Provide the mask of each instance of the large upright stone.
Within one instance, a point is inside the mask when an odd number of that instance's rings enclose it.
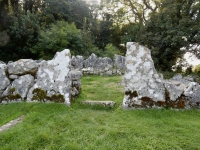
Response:
[[[71,96],[70,91],[71,93],[71,85],[72,83],[70,71],[71,61],[71,55],[69,50],[67,49],[64,50],[60,52],[57,52],[53,59],[49,61],[42,61],[39,68],[36,76],[37,80],[33,87],[30,89],[28,94],[27,99],[29,101],[33,100],[33,93],[34,89],[41,89],[46,92],[47,96],[50,97],[56,95],[61,95],[64,99],[64,103],[68,105],[70,105],[70,100]]]
[[[7,68],[6,64],[2,63],[0,63],[0,98],[2,98],[2,95],[5,90],[6,90],[7,86],[9,86],[10,82],[11,81],[7,78],[6,74]]]
[[[32,74],[36,74],[37,70],[39,66],[39,62],[38,64],[37,61],[30,59],[20,59],[20,60],[8,64],[8,73],[11,75],[19,75]]]
[[[124,77],[125,85],[125,93],[123,101],[123,106],[125,109],[132,108],[152,107],[157,106],[161,106],[165,101],[165,89],[161,79],[159,77],[155,69],[153,61],[151,57],[151,54],[149,49],[136,43],[132,42],[128,42],[127,45],[127,50],[125,62],[125,73]]]

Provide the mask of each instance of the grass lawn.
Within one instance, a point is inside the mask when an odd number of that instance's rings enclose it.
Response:
[[[37,149],[58,150],[110,150],[157,149],[161,150],[176,149],[181,149],[196,150],[200,149],[200,110],[176,110],[156,109],[134,110],[125,111],[120,107],[123,97],[122,91],[123,89],[120,84],[121,77],[111,77],[85,76],[82,80],[83,88],[81,96],[77,98],[75,103],[70,108],[62,104],[24,103],[14,103],[6,105],[0,105],[0,126],[21,115],[25,116],[23,122],[18,124],[10,129],[0,133],[0,150],[32,150]],[[81,100],[112,100],[117,102],[117,106],[113,108],[105,108],[97,106],[87,106],[79,104]]]

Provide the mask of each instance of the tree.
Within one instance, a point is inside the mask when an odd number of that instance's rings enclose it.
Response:
[[[40,58],[45,59],[50,59],[54,56],[56,52],[68,48],[71,50],[72,54],[77,54],[79,50],[80,51],[82,46],[80,42],[78,41],[81,41],[81,31],[76,28],[75,24],[68,24],[67,22],[61,21],[59,21],[55,23],[57,24],[52,24],[49,29],[43,30],[40,31],[39,35],[39,39],[37,43],[31,50],[34,54],[38,54]]]
[[[89,11],[88,7],[85,2],[78,0],[19,0],[0,0],[0,60],[7,61],[11,60],[14,61],[23,58],[28,58],[37,59],[37,55],[35,55],[29,50],[37,43],[38,39],[39,31],[44,30],[44,31],[48,30],[52,23],[63,20],[70,23],[74,22],[79,29],[83,29],[83,21],[84,17],[89,17]]]
[[[160,7],[159,12],[155,12],[151,14],[150,18],[140,33],[137,39],[140,43],[144,44],[152,50],[152,54],[155,62],[156,67],[163,70],[171,70],[171,66],[175,65],[177,59],[182,57],[185,52],[180,50],[181,48],[186,47],[189,49],[189,46],[199,44],[200,38],[200,18],[199,14],[200,2],[197,0],[191,0],[187,1],[183,0],[163,0]]]
[[[144,25],[148,18],[148,14],[153,12],[153,13],[157,11],[159,9],[160,5],[160,0],[139,0],[141,1],[135,0],[101,0],[101,4],[105,4],[105,2],[107,6],[107,10],[108,10],[114,14],[115,14],[115,20],[117,20],[123,23],[126,21],[128,21],[128,23],[136,22],[142,25],[143,23]]]

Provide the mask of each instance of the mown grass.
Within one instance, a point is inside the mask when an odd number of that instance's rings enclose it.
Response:
[[[36,149],[65,150],[110,150],[155,149],[186,149],[191,150],[200,149],[200,135],[199,131],[200,125],[200,112],[197,110],[176,110],[156,109],[134,110],[125,111],[121,109],[121,107],[106,109],[102,107],[95,107],[83,106],[79,103],[81,100],[81,96],[85,98],[92,99],[92,97],[88,96],[86,91],[83,90],[83,93],[71,107],[68,107],[62,104],[24,103],[12,104],[4,105],[0,105],[0,122],[5,122],[23,114],[25,117],[23,122],[5,131],[0,133],[0,150],[25,150],[29,149],[32,150]],[[86,77],[82,78],[83,87],[88,84],[92,86],[94,91],[96,92],[95,86],[94,79],[99,79],[103,85],[104,83],[104,77],[91,76],[90,80]],[[106,77],[105,79],[107,83],[120,82],[121,78],[119,77]],[[118,90],[118,94],[122,92],[115,87],[112,87],[113,91]],[[118,96],[114,99],[118,104],[120,101]],[[93,97],[95,100],[100,98],[98,91],[97,94],[97,98]],[[99,86],[105,87],[99,83]]]

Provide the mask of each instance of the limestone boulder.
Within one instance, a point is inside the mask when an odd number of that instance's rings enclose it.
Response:
[[[79,70],[83,69],[84,60],[83,56],[78,56],[80,55],[76,56],[72,56],[71,64],[72,68],[72,70]]]
[[[40,99],[39,95],[39,93],[43,93],[43,97],[41,99],[49,98],[53,98],[60,99],[59,101],[63,102],[68,105],[70,105],[71,93],[70,95],[72,83],[70,71],[71,63],[71,55],[69,50],[67,49],[66,49],[60,52],[57,52],[53,59],[49,61],[43,61],[41,62],[36,75],[36,82],[30,90],[29,90],[27,98],[28,101],[36,100],[38,100],[34,98],[36,97]],[[44,97],[46,93],[47,97]]]
[[[34,77],[32,75],[28,74],[27,75],[21,76],[17,79],[16,79],[12,82],[11,89],[13,89],[13,93],[11,94],[15,95],[18,94],[20,95],[22,100],[26,100],[27,95],[29,90],[34,84]]]
[[[91,54],[91,55],[88,59],[84,60],[84,68],[82,70],[83,74],[102,74],[106,75],[106,74],[110,73],[110,72],[113,68],[113,63],[112,59],[111,59],[107,57],[101,58],[103,57],[98,57],[94,54]]]
[[[100,70],[104,71],[105,70],[106,71],[112,68],[113,68],[113,63],[111,59],[107,57],[102,58],[100,57],[95,61],[93,66],[94,70],[97,70],[102,71]]]
[[[165,88],[161,78],[159,76],[155,69],[154,64],[154,63],[151,57],[151,53],[149,49],[136,43],[132,42],[128,42],[127,45],[127,50],[125,62],[125,73],[124,77],[125,87],[125,93],[123,101],[123,106],[125,109],[132,108],[149,107],[160,106],[164,104],[165,102]]]
[[[185,106],[185,108],[200,108],[200,86],[199,84],[195,82],[190,82],[192,83],[189,83],[188,87],[184,89],[183,95],[186,97]]]
[[[6,63],[2,61],[0,61],[0,64],[2,64],[6,65]]]
[[[9,79],[14,80],[19,78],[19,76],[17,75],[9,75]]]
[[[189,85],[190,83],[194,81],[193,78],[189,77],[190,76],[184,77],[181,75],[183,74],[178,74],[174,75],[171,79],[167,80],[163,80],[163,82],[168,93],[169,93],[169,97],[171,101],[176,101],[183,95],[184,91]]]
[[[70,71],[72,82],[72,86],[71,93],[72,97],[74,97],[80,94],[81,90],[81,83],[80,79],[82,78],[82,73],[79,71],[72,70],[74,71]]]
[[[184,90],[187,86],[186,84],[182,84],[181,82],[172,80],[166,80],[168,81],[163,81],[168,94],[169,98],[171,101],[175,101],[182,95]]]
[[[10,84],[10,80],[8,78],[6,74],[7,70],[7,65],[3,63],[1,63],[0,66],[0,98],[1,100],[2,96],[3,93]]]
[[[176,74],[176,75],[171,78],[171,79],[163,81],[169,97],[169,99],[173,105],[172,107],[179,108],[195,108],[199,107],[200,101],[200,85],[196,82],[194,82],[194,80],[192,77],[188,76],[184,77],[180,74]]]
[[[94,101],[90,100],[86,100],[81,102],[83,104],[87,104],[92,106],[96,105],[100,105],[106,107],[115,107],[113,106],[117,103],[116,102],[108,100],[102,101]]]
[[[73,80],[80,80],[82,77],[82,73],[80,71],[73,70],[71,71],[70,72],[72,81]]]
[[[115,54],[114,57],[113,62],[114,68],[124,71],[125,69],[125,57],[120,55]]]
[[[194,82],[194,79],[193,78],[189,76],[183,77],[183,75],[181,74],[177,74],[175,75],[170,79],[168,80],[173,81],[178,81],[182,83],[183,84],[189,84],[190,82]]]
[[[90,57],[88,59],[84,60],[84,68],[93,68],[94,66],[95,61],[96,62],[98,58],[97,55],[96,56],[93,52]]]
[[[12,62],[8,64],[8,73],[11,75],[21,75],[30,74],[35,75],[38,69],[39,65],[39,63],[37,61],[29,59],[21,59],[15,62]]]

